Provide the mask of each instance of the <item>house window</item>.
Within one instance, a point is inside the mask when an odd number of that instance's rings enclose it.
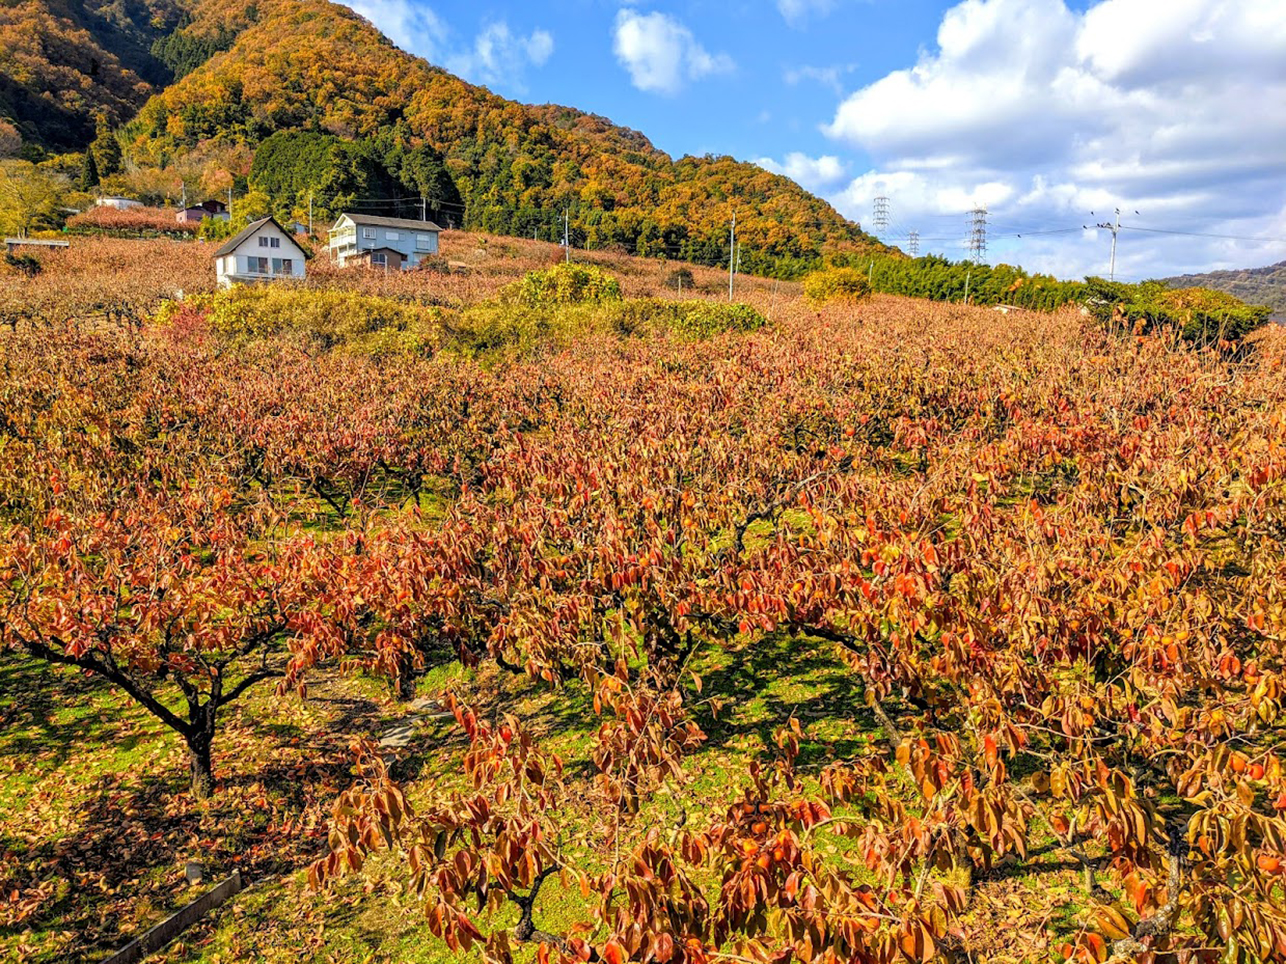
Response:
[[[272,273],[277,274],[281,273],[282,267],[282,259],[278,258],[272,258]]]
[[[416,234],[416,247],[417,251],[431,251],[431,236],[427,234]]]
[[[262,257],[247,257],[247,267],[248,273],[253,273],[266,274],[269,270],[269,262],[268,258]]]
[[[293,259],[281,259],[281,272],[288,275],[293,275]]]
[[[372,240],[376,238],[376,232],[375,228],[365,227],[362,230],[362,237],[365,239],[370,239]]]
[[[371,261],[373,265],[387,266],[387,255],[383,252],[373,252],[371,256]]]
[[[261,248],[265,248],[269,246],[269,238],[266,236],[260,236],[258,239],[258,246]]]
[[[387,240],[392,241],[399,241],[400,237],[399,233],[395,231],[388,231],[386,234]]]

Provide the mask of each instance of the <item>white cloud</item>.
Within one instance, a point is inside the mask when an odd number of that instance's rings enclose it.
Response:
[[[477,36],[470,51],[450,56],[445,63],[448,69],[473,82],[490,86],[506,86],[520,92],[525,90],[522,77],[527,66],[543,66],[554,52],[553,36],[545,30],[537,29],[527,36],[514,34],[506,22],[502,20],[487,25]]]
[[[626,7],[618,12],[615,25],[613,49],[618,60],[628,72],[634,86],[643,91],[667,94],[677,93],[688,80],[696,80],[709,75],[730,72],[736,68],[732,59],[726,54],[711,54],[699,43],[688,28],[670,16],[658,12],[644,13]]]
[[[769,158],[760,158],[755,161],[758,165],[771,172],[785,175],[809,191],[819,193],[835,188],[843,182],[847,175],[847,167],[837,156],[829,155],[813,158],[801,152],[790,152],[781,163]]]
[[[843,78],[857,68],[857,64],[848,64],[823,67],[805,65],[786,69],[783,73],[783,81],[790,86],[796,86],[806,81],[811,81],[833,90],[837,95],[842,92]]]
[[[1286,23],[1279,0],[1169,0],[1161,15],[1154,0],[1104,0],[1079,13],[1060,0],[966,0],[944,14],[934,50],[923,53],[915,65],[889,74],[845,98],[824,130],[830,137],[866,152],[875,166],[833,197],[840,209],[867,222],[876,193],[891,197],[895,222],[928,236],[964,236],[964,211],[978,203],[989,205],[994,220],[992,256],[1041,263],[1067,275],[1104,270],[1102,237],[1084,237],[1078,226],[1119,204],[1130,213],[1127,222],[1191,232],[1286,237]],[[1168,274],[1181,269],[1266,263],[1286,257],[1286,247],[1123,232],[1118,265],[1138,275]],[[1032,229],[1072,228],[1067,235],[1031,235]],[[931,248],[959,256],[959,244],[942,244]],[[1028,228],[1027,238],[1000,239]]]
[[[445,21],[427,4],[418,0],[346,0],[348,6],[373,24],[400,48],[438,64],[474,83],[505,88],[516,93],[525,93],[523,78],[526,68],[543,66],[553,54],[554,38],[547,30],[535,29],[528,35],[515,34],[505,20],[488,23],[470,44],[462,44]]]
[[[798,25],[811,14],[823,15],[829,13],[836,4],[836,0],[777,0],[777,6],[782,16],[792,25]]]
[[[440,55],[449,34],[448,28],[430,7],[417,0],[347,0],[348,6],[373,24],[400,48],[431,60],[436,60]]]

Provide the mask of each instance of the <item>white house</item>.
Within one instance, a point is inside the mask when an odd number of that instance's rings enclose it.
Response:
[[[305,262],[309,255],[295,242],[293,235],[280,226],[271,216],[252,223],[220,247],[214,254],[217,279],[220,287],[228,287],[234,283],[245,283],[305,277]]]
[[[129,198],[118,196],[107,196],[99,198],[95,201],[96,206],[113,208],[119,210],[127,210],[135,208],[140,208],[144,206],[142,202],[136,199]]]
[[[440,228],[433,222],[345,213],[340,216],[329,233],[329,249],[334,260],[341,266],[361,254],[363,264],[370,258],[365,252],[386,249],[402,255],[402,268],[412,268],[426,255],[438,254]]]

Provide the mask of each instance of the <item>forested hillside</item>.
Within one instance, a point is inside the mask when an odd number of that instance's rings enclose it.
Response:
[[[183,15],[175,0],[27,0],[0,4],[0,119],[10,118],[26,142],[51,149],[81,149],[95,134],[95,115],[102,113],[113,124],[127,121],[152,94],[171,79],[171,69],[152,50],[153,45],[183,24]]]
[[[1276,318],[1286,321],[1286,260],[1276,264],[1260,268],[1218,271],[1202,274],[1193,274],[1167,279],[1166,283],[1175,287],[1206,287],[1232,294],[1251,304],[1267,305],[1272,308]]]
[[[569,209],[574,245],[671,255],[702,263],[727,262],[727,223],[737,210],[743,270],[796,275],[827,252],[883,247],[829,206],[787,179],[730,158],[670,158],[639,133],[569,107],[521,105],[496,96],[396,48],[365,20],[336,3],[265,0],[228,18],[226,8],[209,1],[195,5],[184,42],[234,42],[151,99],[127,131],[127,149],[139,162],[163,164],[202,143],[240,143],[255,147],[277,132],[293,131],[330,136],[355,146],[335,152],[312,140],[308,154],[321,167],[270,169],[260,162],[250,187],[266,191],[278,207],[305,203],[310,191],[322,212],[365,189],[390,197],[408,188],[426,193],[449,224],[495,232],[551,238]],[[420,173],[404,170],[411,153]],[[350,161],[366,168],[366,174],[345,169]]]

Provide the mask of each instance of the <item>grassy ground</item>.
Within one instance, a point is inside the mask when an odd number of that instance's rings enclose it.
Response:
[[[202,805],[187,794],[186,753],[177,737],[107,684],[71,671],[0,656],[0,939],[0,960],[55,961],[99,958],[202,892],[185,884],[185,862],[200,861],[214,879],[239,868],[252,880],[292,871],[324,846],[325,807],[350,778],[349,744],[354,737],[372,734],[402,713],[377,684],[361,680],[321,679],[306,702],[273,696],[270,684],[229,710],[214,752],[218,796]]]
[[[184,862],[201,859],[214,879],[240,867],[251,887],[153,959],[157,961],[220,964],[234,961],[443,962],[457,958],[427,932],[415,898],[403,892],[397,860],[385,855],[323,895],[306,891],[302,869],[325,848],[325,820],[331,799],[352,778],[348,747],[354,738],[376,735],[406,713],[376,681],[327,677],[302,701],[262,691],[231,715],[216,749],[217,799],[203,806],[186,794],[185,758],[175,737],[100,682],[6,657],[0,665],[0,893],[17,892],[19,898],[0,905],[0,958],[26,962],[99,959],[202,891],[184,883]],[[743,651],[718,651],[698,667],[709,695],[698,716],[710,740],[687,761],[684,782],[647,800],[638,818],[642,825],[673,826],[683,810],[694,827],[721,814],[752,757],[767,755],[773,729],[795,715],[807,729],[799,765],[808,776],[832,760],[883,751],[882,736],[849,672],[823,643],[778,638]],[[1080,874],[1058,851],[1038,847],[1025,867],[1001,867],[975,888],[970,945],[1001,962],[1019,933],[1029,953],[1079,928]],[[578,687],[553,692],[496,672],[469,673],[454,665],[436,671],[420,682],[420,693],[438,694],[448,683],[490,713],[515,712],[564,758],[576,779],[589,779],[588,751],[597,721]],[[411,800],[459,781],[462,738],[451,721],[424,724],[394,769],[408,783]],[[583,918],[578,897],[548,886],[542,896],[538,918],[551,928]],[[826,844],[836,859],[858,866],[843,837]],[[596,815],[587,809],[573,820],[589,830]]]

